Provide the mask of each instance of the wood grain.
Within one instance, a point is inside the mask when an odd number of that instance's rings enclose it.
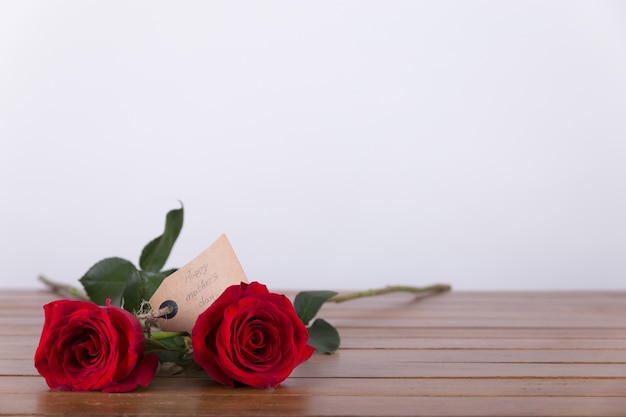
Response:
[[[200,372],[182,376],[158,375],[149,387],[123,394],[51,392],[32,364],[43,322],[42,305],[57,297],[44,291],[2,290],[0,297],[0,416],[67,416],[88,414],[95,416],[237,416],[626,416],[626,292],[453,292],[426,299],[417,299],[407,294],[394,294],[324,306],[320,315],[339,327],[343,346],[335,355],[316,355],[302,365],[278,388],[269,390],[235,389],[220,386]]]

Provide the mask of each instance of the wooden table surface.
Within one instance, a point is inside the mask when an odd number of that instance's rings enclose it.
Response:
[[[60,392],[50,391],[33,366],[33,358],[43,323],[42,305],[56,297],[44,291],[2,290],[0,294],[0,415],[23,416],[115,415],[134,416],[233,416],[238,415],[273,416],[626,416],[626,292],[453,292],[417,301],[410,294],[393,294],[324,306],[320,315],[337,326],[342,337],[342,348],[334,355],[316,355],[301,366],[278,388],[265,390],[235,389],[219,386],[203,375],[185,376],[157,376],[149,387],[122,394]]]

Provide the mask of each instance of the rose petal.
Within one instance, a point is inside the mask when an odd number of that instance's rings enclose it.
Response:
[[[264,388],[277,385],[290,375],[294,368],[312,355],[314,349],[307,344],[308,338],[307,330],[298,317],[289,299],[283,295],[270,293],[265,286],[256,282],[230,286],[208,309],[198,317],[192,333],[192,342],[195,360],[217,381],[223,384],[233,386],[239,383],[259,388]]]
[[[60,300],[44,305],[45,319],[40,342],[35,354],[35,366],[50,388],[56,389],[80,391],[93,390],[104,390],[127,391],[139,385],[146,385],[154,376],[159,359],[155,356],[145,360],[137,361],[142,356],[145,342],[140,323],[134,316],[117,307],[99,307],[92,303],[72,300]]]
[[[141,359],[139,361],[129,375],[122,380],[113,383],[102,389],[103,392],[113,393],[116,392],[125,392],[130,391],[140,386],[147,386],[155,376],[158,365],[158,355],[153,353],[147,355]]]
[[[118,358],[116,373],[113,378],[115,381],[126,378],[132,371],[139,358],[143,353],[145,346],[145,340],[143,330],[137,318],[127,311],[115,306],[111,306],[104,309],[109,316],[114,328],[119,329],[117,333],[118,340],[116,348],[120,351],[125,353]]]

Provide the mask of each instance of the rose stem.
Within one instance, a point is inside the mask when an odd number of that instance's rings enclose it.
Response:
[[[437,284],[429,286],[423,287],[399,286],[390,286],[382,288],[356,292],[343,295],[337,295],[328,299],[327,302],[333,302],[338,303],[358,298],[380,295],[395,292],[409,292],[418,294],[421,293],[442,293],[451,290],[451,286],[444,284]],[[427,294],[431,296],[435,294]]]
[[[55,293],[64,297],[72,298],[81,300],[86,301],[91,301],[87,295],[82,292],[78,289],[69,285],[61,284],[50,280],[42,275],[40,275],[39,280],[49,287],[51,291]]]

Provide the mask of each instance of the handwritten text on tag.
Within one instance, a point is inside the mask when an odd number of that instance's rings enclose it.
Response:
[[[160,328],[165,331],[191,331],[198,316],[227,288],[232,285],[247,281],[245,274],[225,234],[223,234],[208,248],[197,257],[165,279],[149,301],[153,310],[170,307],[171,312],[163,318],[159,319]]]

